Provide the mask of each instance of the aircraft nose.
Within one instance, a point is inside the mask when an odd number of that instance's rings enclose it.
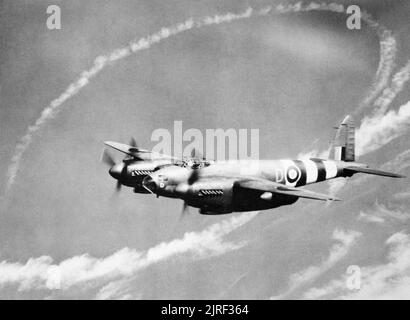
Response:
[[[156,183],[152,177],[148,175],[149,176],[145,177],[142,183],[144,187],[150,191],[150,192],[155,193],[156,189]]]
[[[112,177],[118,180],[121,177],[123,169],[124,169],[124,163],[118,163],[120,164],[116,164],[110,168],[109,173]]]

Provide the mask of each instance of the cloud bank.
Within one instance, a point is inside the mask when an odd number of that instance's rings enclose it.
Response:
[[[162,262],[179,255],[188,255],[195,259],[202,259],[226,253],[243,247],[247,242],[240,242],[236,243],[223,241],[223,237],[247,223],[256,216],[258,212],[251,212],[238,215],[214,224],[199,232],[186,232],[182,238],[159,244],[145,251],[139,251],[129,248],[124,248],[105,258],[97,258],[86,254],[70,258],[62,261],[58,264],[54,264],[52,258],[48,256],[29,259],[26,264],[4,261],[0,262],[0,288],[9,285],[17,286],[19,291],[40,290],[66,290],[79,285],[87,284],[91,286],[100,286],[115,279],[134,276],[137,272],[154,264]]]
[[[410,299],[410,235],[402,231],[394,234],[387,239],[385,244],[389,251],[386,263],[378,265],[365,267],[361,268],[361,285],[360,290],[348,290],[346,287],[346,277],[329,282],[327,285],[320,288],[312,288],[304,294],[304,297],[310,299],[327,298],[342,299]]]
[[[289,289],[280,295],[271,297],[271,299],[282,299],[287,298],[298,289],[316,280],[320,276],[331,269],[333,267],[347,255],[349,251],[356,241],[361,235],[361,233],[354,231],[346,231],[335,229],[331,238],[338,242],[331,247],[329,254],[320,264],[311,266],[290,276],[289,285]]]
[[[387,208],[384,204],[379,204],[376,200],[376,203],[373,209],[365,211],[361,211],[357,219],[359,221],[369,222],[374,223],[383,223],[387,220],[394,220],[402,222],[405,222],[410,219],[410,214],[398,208],[392,209]]]
[[[410,125],[410,100],[396,111],[391,110],[384,114],[377,112],[373,116],[365,117],[362,122],[356,133],[357,142],[356,145],[356,149],[357,157],[374,151],[380,148],[396,138],[406,133]]]

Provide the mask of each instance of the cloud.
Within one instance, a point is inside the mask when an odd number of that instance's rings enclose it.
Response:
[[[371,116],[364,118],[360,126],[356,132],[356,137],[357,141],[356,146],[356,154],[359,156],[369,153],[378,149],[385,145],[394,139],[404,134],[408,129],[410,125],[410,100],[396,111],[391,110],[384,114],[378,112]]]
[[[48,256],[29,259],[26,264],[6,262],[0,262],[0,288],[9,285],[17,285],[19,291],[46,289],[51,290],[59,289],[66,290],[79,285],[88,284],[92,286],[101,286],[114,279],[133,276],[142,269],[154,264],[165,261],[170,258],[179,255],[189,255],[196,259],[202,259],[226,253],[243,247],[247,242],[232,243],[223,241],[223,237],[248,222],[256,216],[256,212],[241,214],[214,224],[200,232],[186,232],[182,238],[173,240],[169,242],[163,242],[145,251],[139,251],[129,248],[124,248],[105,258],[98,258],[85,254],[64,260],[58,264],[53,264],[53,259]],[[107,287],[105,293],[109,292],[110,287]]]
[[[374,151],[387,144],[394,139],[406,133],[410,126],[410,101],[400,107],[397,111],[392,110],[385,112],[389,106],[410,78],[410,60],[404,67],[393,76],[389,87],[385,88],[382,94],[374,103],[375,109],[373,114],[363,119],[360,126],[356,132],[356,141],[357,139],[356,149],[357,157]]]
[[[303,294],[303,299],[314,300],[325,298],[329,293],[333,292],[338,288],[345,288],[346,286],[346,279],[344,278],[341,280],[334,280],[325,286],[320,288],[313,287],[308,290]]]
[[[394,75],[389,86],[385,88],[381,96],[375,101],[374,105],[379,113],[385,113],[388,107],[398,94],[402,91],[404,86],[410,78],[410,61],[408,61],[406,65]]]
[[[359,157],[379,149],[386,145],[393,140],[405,134],[410,127],[410,101],[400,107],[397,111],[391,110],[384,114],[376,111],[373,115],[365,117],[362,121],[360,126],[356,131],[355,137],[356,139],[356,156]],[[328,152],[327,150],[321,151],[316,149],[298,154],[297,159],[303,159],[315,157],[320,158],[327,158]],[[329,187],[329,192],[333,195],[335,195],[346,185],[347,179],[337,179],[328,181]],[[410,150],[407,150],[400,154],[396,160],[396,162],[403,164],[409,163],[408,161],[404,161],[410,152]],[[405,167],[401,166],[399,169],[398,165],[391,166],[393,170],[398,172]]]
[[[374,223],[383,223],[386,221],[381,217],[380,217],[361,211],[357,219],[358,221],[362,221]]]
[[[391,160],[382,167],[385,167],[389,169],[389,170],[394,168],[398,171],[399,171],[403,170],[409,166],[410,166],[410,149],[407,149],[399,154],[393,159]]]
[[[110,282],[101,288],[97,293],[94,300],[138,300],[142,299],[143,295],[141,294],[131,294],[127,292],[127,286],[130,281],[127,277],[127,279],[123,279]]]
[[[24,291],[33,288],[39,288],[58,289],[60,286],[60,278],[61,278],[58,266],[52,264],[52,258],[48,256],[44,256],[37,258],[30,258],[25,265],[18,263],[11,263],[3,260],[0,264],[0,287],[1,287],[7,284],[15,283],[19,285],[19,291]]]
[[[327,159],[329,154],[329,150],[326,150],[320,151],[317,149],[315,149],[310,151],[304,152],[302,152],[297,155],[297,159],[307,159],[314,158]]]
[[[408,191],[403,191],[405,192],[400,192],[393,195],[394,199],[399,200],[408,200],[406,201],[410,200],[410,192]]]
[[[247,271],[236,277],[236,278],[229,286],[218,295],[217,299],[224,299],[224,297],[236,287],[250,272],[251,271]]]
[[[391,110],[385,113],[385,110],[398,92],[402,90],[404,83],[410,79],[410,62],[403,69],[394,76],[391,87],[385,89],[384,93],[377,101],[375,105],[379,107],[372,115],[365,117],[362,121],[360,126],[356,131],[356,156],[361,156],[377,150],[384,146],[390,142],[406,133],[410,127],[410,101],[400,107],[397,111]],[[317,149],[297,155],[299,159],[317,157],[327,158],[328,151],[318,151]]]
[[[410,101],[400,107],[398,111],[392,110],[383,115],[378,113],[364,118],[360,126],[356,131],[356,156],[359,157],[379,149],[386,145],[393,140],[405,134],[410,127]],[[407,158],[410,153],[410,150],[406,150],[395,159],[395,166],[388,162],[385,166],[396,172],[400,172],[400,170],[404,169],[408,164]],[[328,181],[329,189],[329,193],[335,196],[347,183],[348,179],[340,178]],[[318,151],[318,149],[299,154],[297,158],[302,159],[315,157],[327,159],[328,151]],[[356,181],[361,183],[362,179]]]
[[[349,291],[346,286],[346,277],[342,277],[341,279],[333,280],[327,285],[321,288],[312,288],[303,295],[307,298],[325,298],[348,299],[410,299],[410,236],[404,232],[398,232],[389,237],[386,241],[385,244],[389,250],[386,263],[374,266],[361,267],[361,285],[359,290]]]
[[[410,127],[410,101],[400,107],[397,111],[391,110],[386,113],[384,111],[389,105],[397,94],[402,90],[404,83],[410,79],[410,61],[403,69],[394,76],[391,87],[386,88],[382,96],[376,101],[375,105],[379,107],[371,116],[368,116],[363,119],[360,126],[356,131],[355,137],[356,139],[356,156],[359,157],[382,148],[393,140],[405,134]],[[329,192],[334,196],[346,185],[347,179],[336,179],[328,182],[329,186]],[[328,157],[328,150],[321,151],[315,149],[310,151],[299,154],[297,158],[302,159],[315,157],[324,159]]]
[[[398,172],[402,172],[407,169],[410,165],[410,149],[406,149],[408,150],[403,151],[397,155],[392,159],[380,166],[381,171],[382,170]],[[368,180],[375,177],[371,175],[359,175],[354,179],[349,181],[349,187],[357,187],[365,183],[369,183],[368,185],[367,192],[371,191],[372,189],[376,187],[371,184]],[[406,194],[398,194],[399,197]]]
[[[312,11],[327,11],[339,13],[344,13],[344,6],[340,4],[330,3],[315,3],[303,4],[301,1],[295,4],[285,5],[279,5],[275,8],[268,6],[256,11],[250,7],[240,14],[228,13],[223,15],[207,16],[202,18],[196,19],[191,18],[182,23],[177,24],[171,27],[163,28],[159,31],[149,36],[136,40],[131,41],[128,45],[114,50],[111,54],[98,56],[94,61],[93,66],[89,69],[82,72],[79,78],[69,85],[67,89],[58,97],[52,101],[42,112],[40,116],[33,125],[28,126],[25,134],[17,143],[8,168],[7,175],[6,193],[10,190],[15,181],[20,165],[22,159],[34,136],[47,122],[55,117],[60,112],[62,107],[67,100],[79,93],[81,89],[88,85],[93,78],[109,65],[113,64],[117,61],[140,51],[148,49],[152,46],[166,39],[186,31],[196,28],[224,23],[229,23],[237,20],[246,19],[252,16],[263,16],[271,13],[305,12]],[[380,38],[381,45],[380,56],[380,60],[375,82],[376,83],[374,92],[378,91],[380,87],[384,87],[385,83],[384,79],[390,75],[391,65],[395,55],[395,40],[391,38],[390,32],[377,22],[373,20],[369,14],[362,11],[363,16],[365,20],[376,32]]]
[[[397,53],[397,42],[391,31],[381,24],[373,19],[369,13],[362,11],[362,19],[377,33],[380,40],[380,56],[378,68],[370,90],[359,106],[354,112],[357,113],[370,106],[370,103],[377,98],[374,104],[380,112],[379,116],[385,112],[390,104],[395,98],[399,92],[401,92],[405,84],[410,78],[410,61],[398,72],[394,75],[391,82],[390,77],[395,67],[395,60]],[[357,154],[359,156],[379,148],[375,143],[368,147],[366,144],[371,144],[366,133],[367,132],[359,132],[356,136],[359,146]],[[297,155],[299,159],[315,157],[322,158],[327,158],[328,154],[328,150],[320,151],[317,149]],[[336,194],[345,184],[345,180],[341,180],[331,184],[330,187],[331,194]],[[383,141],[379,139],[375,142],[383,145],[389,142],[397,136],[390,136],[382,129],[381,135],[384,135],[385,139]],[[367,121],[371,118],[365,118],[362,123],[362,131],[369,130],[368,122],[363,127],[363,122]],[[337,7],[337,4],[330,4],[336,11],[343,9]],[[309,5],[317,10],[317,4],[313,3]],[[377,126],[373,126],[372,131],[377,132]],[[383,91],[382,96],[376,97]],[[378,121],[375,117],[373,124]],[[295,5],[300,6],[300,3]],[[391,84],[386,88],[389,83]]]
[[[329,193],[334,196],[345,186],[348,180],[349,179],[343,178],[336,178],[338,179],[330,180],[328,181],[329,189]]]
[[[410,214],[399,209],[389,209],[384,205],[377,202],[374,207],[370,212],[365,212],[361,211],[357,219],[360,221],[374,222],[379,223],[383,223],[386,219],[391,220],[397,220],[402,222],[406,221],[410,218]]]
[[[346,231],[335,229],[331,238],[337,241],[331,248],[328,256],[320,264],[311,266],[290,276],[289,285],[289,289],[284,293],[277,296],[271,297],[271,299],[281,299],[286,298],[296,290],[316,280],[321,275],[329,270],[333,267],[348,254],[349,251],[361,233],[354,231]]]
[[[410,101],[400,107],[397,111],[391,110],[385,113],[385,110],[390,104],[398,92],[402,90],[404,83],[410,79],[410,61],[406,66],[394,76],[391,86],[385,89],[383,95],[375,102],[376,110],[373,114],[364,118],[356,132],[356,156],[361,156],[377,150],[384,146],[396,138],[406,133],[410,126]],[[323,158],[327,158],[328,150],[320,151],[318,149],[298,154],[299,159],[315,157]]]

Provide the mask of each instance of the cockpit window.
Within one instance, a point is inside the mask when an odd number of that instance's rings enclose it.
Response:
[[[160,175],[158,177],[159,182],[163,182],[168,181],[168,178],[166,176]]]

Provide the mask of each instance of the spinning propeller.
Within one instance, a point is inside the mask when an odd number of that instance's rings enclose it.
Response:
[[[106,164],[110,167],[114,166],[115,164],[115,162],[111,154],[104,148],[101,158],[101,161]]]
[[[116,179],[117,179],[116,188],[115,187],[116,193],[120,191],[122,186],[121,179],[121,178],[126,176],[127,169],[127,165],[125,161],[121,161],[123,162],[117,164],[111,154],[104,148],[101,158],[102,162],[109,166],[109,171],[110,175]],[[132,137],[129,144],[130,146],[129,151],[133,153],[138,153],[139,151],[136,140]],[[139,159],[137,155],[131,158]],[[127,160],[130,159],[126,157],[122,160]]]
[[[191,171],[190,175],[187,181],[187,183],[189,187],[197,181],[199,177],[199,168],[192,168]],[[181,220],[189,214],[189,210],[188,206],[189,206],[186,200],[184,200],[181,214],[180,219]],[[195,150],[194,148],[192,153],[191,151],[191,156],[194,155],[195,155]]]

